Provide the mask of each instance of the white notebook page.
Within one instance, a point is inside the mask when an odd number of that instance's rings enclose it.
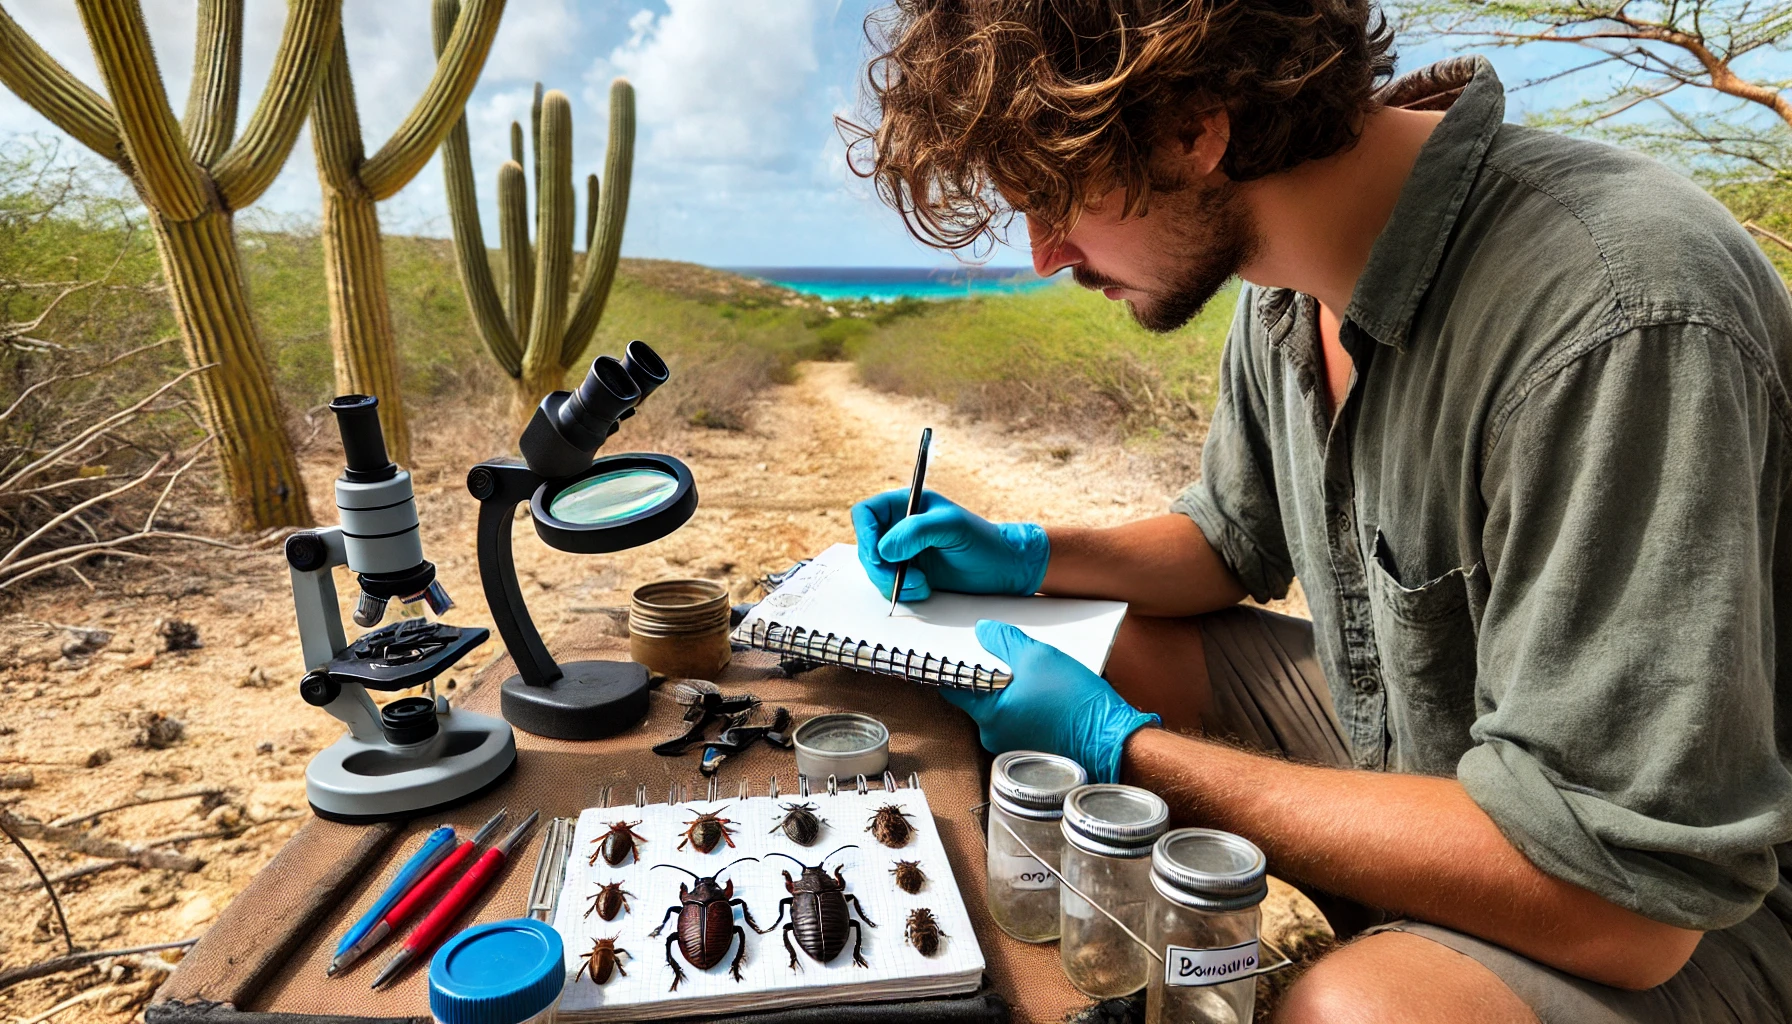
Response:
[[[1057,648],[1097,673],[1102,672],[1127,606],[1124,602],[1052,598],[967,595],[936,590],[926,601],[900,604],[892,617],[889,601],[867,577],[852,545],[838,544],[827,549],[759,603],[738,628],[743,635],[758,621],[934,656],[1007,673],[1012,667],[983,648],[973,632],[977,620],[990,619],[1013,624],[1031,637]]]

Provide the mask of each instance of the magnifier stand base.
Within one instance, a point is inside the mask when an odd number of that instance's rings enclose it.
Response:
[[[516,728],[535,735],[564,740],[595,740],[618,734],[635,726],[647,713],[649,693],[648,669],[634,662],[604,661],[584,661],[560,664],[561,678],[548,685],[530,685],[519,675],[510,676],[502,685],[501,704],[503,717]]]

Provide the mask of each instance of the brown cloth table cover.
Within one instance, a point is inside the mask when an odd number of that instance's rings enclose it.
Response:
[[[431,829],[448,822],[467,835],[501,806],[512,812],[507,828],[537,808],[545,819],[576,814],[599,803],[602,787],[613,786],[612,804],[632,807],[638,782],[646,784],[649,802],[664,802],[672,782],[684,784],[700,799],[708,787],[697,771],[698,749],[678,759],[655,756],[649,747],[682,730],[681,712],[667,685],[655,691],[647,719],[625,734],[595,742],[556,741],[517,731],[518,759],[514,773],[492,793],[453,810],[400,823],[353,827],[312,818],[234,900],[158,992],[149,1017],[167,1019],[178,1004],[230,1004],[248,1020],[264,1014],[385,1019],[428,1017],[425,964],[382,991],[370,991],[371,978],[397,945],[392,939],[338,978],[324,973],[339,936],[371,905],[395,869]],[[1033,945],[1010,939],[993,924],[985,904],[984,841],[972,808],[986,799],[988,767],[973,724],[928,687],[826,666],[786,679],[771,654],[740,652],[719,681],[727,692],[751,691],[769,708],[786,706],[797,722],[829,711],[857,711],[881,719],[891,729],[890,769],[905,786],[910,771],[918,773],[985,958],[989,985],[1010,1004],[1015,1021],[1058,1022],[1090,1004],[1063,978],[1056,944]],[[761,744],[729,758],[719,772],[719,793],[732,797],[745,777],[753,795],[764,795],[774,773],[784,794],[796,792],[797,774],[791,753]],[[523,916],[542,831],[539,826],[515,853],[500,883],[481,899],[462,925]],[[569,629],[554,648],[562,661],[596,658],[626,659],[626,641],[599,634],[603,623],[588,620]],[[496,715],[501,682],[515,671],[508,656],[490,665],[455,699],[468,709]]]

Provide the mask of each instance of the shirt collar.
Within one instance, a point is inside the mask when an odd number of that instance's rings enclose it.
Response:
[[[1425,143],[1384,230],[1376,240],[1345,315],[1381,343],[1403,350],[1408,340],[1415,312],[1434,279],[1464,201],[1481,170],[1487,149],[1503,120],[1505,106],[1504,89],[1489,61],[1477,55],[1472,77]]]

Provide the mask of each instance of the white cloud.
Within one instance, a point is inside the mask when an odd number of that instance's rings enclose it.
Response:
[[[668,10],[660,16],[644,9],[630,20],[631,38],[588,72],[588,102],[597,107],[612,73],[625,74],[637,88],[638,120],[646,137],[642,152],[645,160],[664,167],[729,165],[769,171],[790,167],[793,124],[818,65],[815,47],[816,0],[792,0],[771,4],[747,4],[732,0],[668,0]]]

